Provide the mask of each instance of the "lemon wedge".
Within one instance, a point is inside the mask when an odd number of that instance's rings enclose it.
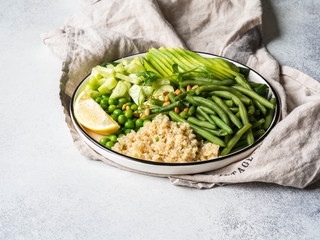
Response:
[[[100,134],[107,135],[111,134],[117,131],[120,127],[101,107],[97,102],[95,102],[84,90],[78,97],[75,103],[74,108],[74,113],[77,120],[82,126],[92,131]]]

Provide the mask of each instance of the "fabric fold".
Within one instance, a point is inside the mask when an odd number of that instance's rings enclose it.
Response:
[[[172,184],[200,188],[211,188],[218,185],[246,182],[265,182],[300,188],[304,188],[320,178],[320,161],[318,155],[320,151],[320,83],[308,76],[290,67],[280,67],[276,60],[270,55],[264,46],[261,32],[262,14],[261,2],[257,0],[248,1],[236,0],[223,1],[219,0],[205,0],[201,1],[191,0],[181,1],[175,0],[99,1],[87,0],[84,9],[67,19],[63,27],[41,35],[43,42],[57,55],[63,59],[62,70],[62,76],[60,82],[60,97],[67,123],[76,146],[82,154],[91,159],[103,161],[113,166],[126,170],[151,175],[123,167],[97,153],[83,142],[79,135],[73,127],[69,111],[71,96],[82,79],[87,75],[94,66],[132,54],[146,51],[152,47],[168,46],[188,48],[192,50],[222,55],[240,62],[252,68],[264,77],[272,86],[280,97],[281,103],[282,120],[275,127],[256,150],[247,158],[217,170],[199,174],[178,176],[164,176],[169,178]]]

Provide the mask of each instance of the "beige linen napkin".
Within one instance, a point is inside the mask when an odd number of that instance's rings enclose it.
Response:
[[[90,72],[91,68],[106,61],[110,61],[131,54],[145,51],[152,47],[168,46],[175,47],[179,46],[192,50],[213,53],[231,58],[249,66],[264,76],[277,91],[281,99],[282,120],[265,139],[260,147],[249,157],[218,170],[201,174],[178,176],[168,176],[173,184],[201,188],[210,188],[217,184],[248,182],[254,181],[275,183],[282,185],[303,188],[320,178],[320,162],[319,158],[320,146],[320,83],[308,76],[290,67],[280,67],[263,46],[261,35],[261,17],[262,11],[260,1],[256,0],[245,1],[241,0],[187,0],[183,1],[175,0],[147,0],[91,1],[87,0],[83,10],[66,20],[63,27],[42,35],[43,42],[56,54],[63,59],[63,72],[60,83],[60,95],[67,122],[76,146],[80,152],[91,159],[100,160],[123,169],[129,170],[100,155],[86,145],[74,129],[70,119],[69,106],[72,94],[81,80]]]

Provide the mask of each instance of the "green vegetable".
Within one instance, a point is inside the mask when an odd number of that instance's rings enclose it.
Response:
[[[100,144],[105,145],[107,141],[107,138],[105,137],[103,138],[102,138],[99,140]]]
[[[220,155],[223,156],[227,155],[232,149],[234,146],[239,140],[243,134],[251,128],[251,124],[249,123],[247,124],[246,124],[234,134],[234,135],[229,141],[227,144],[227,145],[222,151]]]
[[[188,123],[195,133],[199,135],[213,143],[218,145],[222,147],[226,146],[225,145],[224,141],[214,135],[203,129],[202,128],[195,125],[180,117],[179,115],[172,111],[169,112],[169,113],[171,120],[175,121],[180,122]]]
[[[114,142],[110,141],[106,142],[105,146],[108,148],[112,148],[114,146]]]
[[[216,125],[211,123],[207,121],[202,121],[194,117],[189,117],[187,120],[191,123],[192,123],[198,126],[203,127],[210,129],[215,129],[217,128]]]
[[[264,129],[267,130],[271,124],[273,117],[274,113],[274,109],[268,109],[268,110],[267,114],[265,118],[265,122],[263,126]],[[276,101],[276,99],[275,98],[271,98],[270,100],[271,104],[275,105]]]
[[[129,119],[125,122],[124,127],[127,129],[133,129],[135,127],[134,124],[133,120]]]

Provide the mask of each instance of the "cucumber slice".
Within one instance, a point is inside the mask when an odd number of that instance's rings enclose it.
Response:
[[[122,63],[119,63],[115,68],[114,66],[114,71],[116,71],[118,73],[123,74],[125,71],[125,69]]]
[[[160,79],[157,79],[152,85],[153,88],[156,89],[160,88],[160,86],[165,85],[170,85],[170,81],[168,79],[164,78]]]
[[[136,74],[131,74],[128,76],[118,73],[116,73],[116,77],[122,80],[135,84],[139,84],[142,80],[141,78],[136,76]]]
[[[151,96],[154,90],[155,89],[151,86],[142,86],[144,92],[146,97],[147,97]]]
[[[112,69],[100,66],[96,66],[92,71],[95,71],[100,75],[102,76],[99,78],[98,79],[102,78],[102,77],[107,78],[114,77],[115,73],[116,72]]]
[[[129,94],[132,99],[137,105],[141,105],[144,101],[145,99],[145,95],[142,87],[138,85],[134,85],[130,88],[129,93]]]
[[[170,85],[163,85],[159,87],[153,94],[153,96],[163,96],[163,93],[167,91],[168,92],[173,92],[174,90],[174,88]]]
[[[105,81],[98,89],[99,92],[103,94],[107,94],[112,92],[110,91],[115,88],[118,82],[118,81],[114,79],[116,78],[110,77],[112,78],[104,79]]]
[[[144,72],[145,70],[145,68],[141,65],[138,64],[134,62],[132,62],[125,67],[125,68],[127,72],[131,74],[135,74],[139,72]]]
[[[89,79],[87,85],[88,88],[93,90],[97,90],[100,86],[101,85],[98,79],[91,75],[90,74]]]
[[[126,84],[123,82],[121,80],[113,90],[111,95],[110,98],[118,98],[123,97],[128,93],[128,89]]]

